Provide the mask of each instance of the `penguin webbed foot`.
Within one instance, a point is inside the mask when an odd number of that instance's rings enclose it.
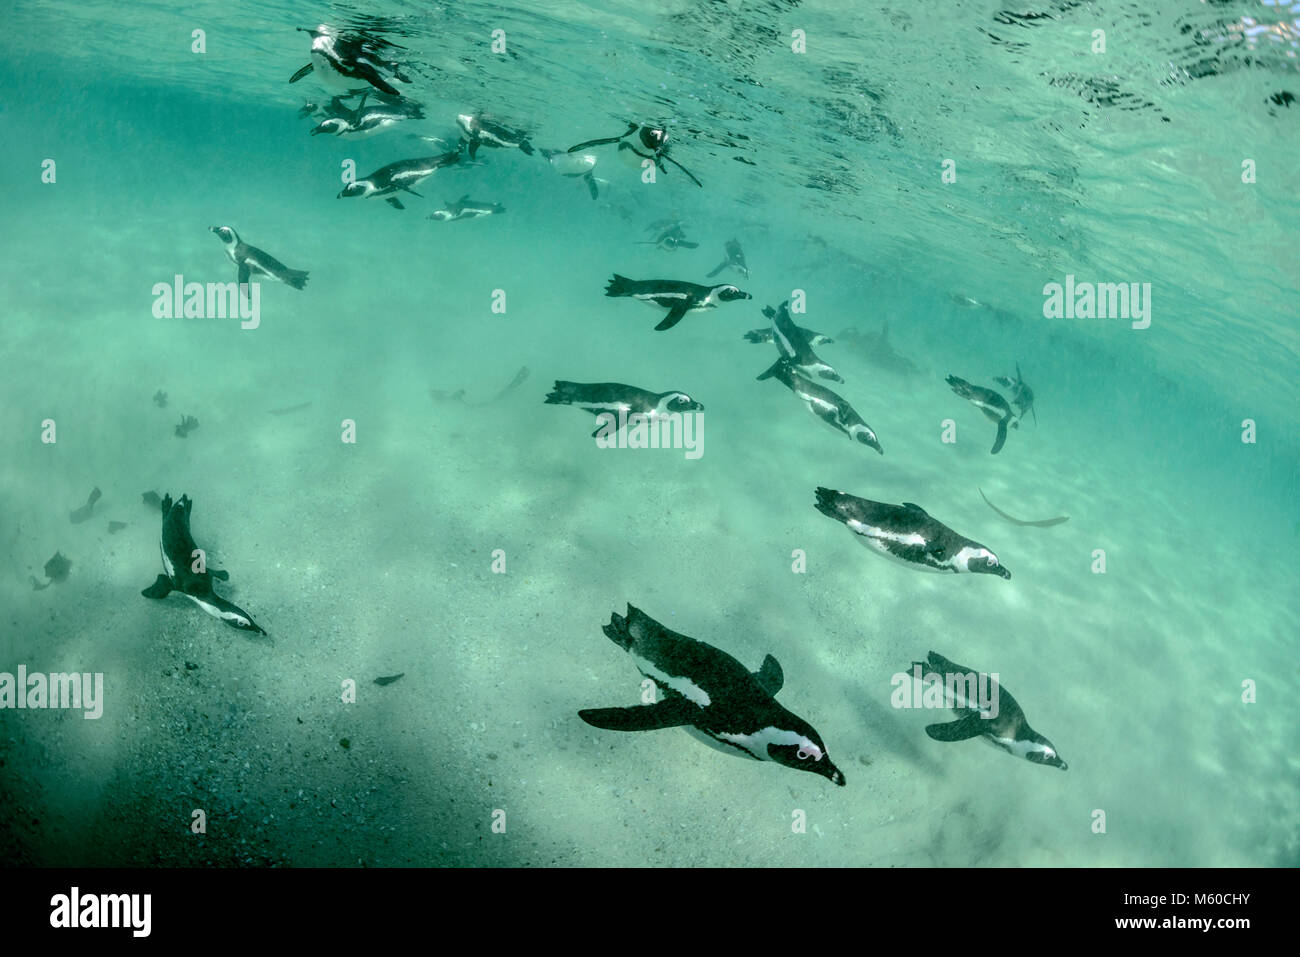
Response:
[[[145,597],[155,599],[161,599],[166,597],[172,589],[170,581],[167,576],[160,574],[152,585],[142,591],[141,594]]]

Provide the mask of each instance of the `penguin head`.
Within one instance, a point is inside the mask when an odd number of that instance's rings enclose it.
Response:
[[[734,285],[729,284],[726,284],[715,287],[716,299],[723,302],[753,299],[750,294],[741,290]]]
[[[342,134],[347,128],[347,124],[344,119],[336,117],[324,120],[310,131],[310,135],[317,135],[323,133]]]
[[[1011,579],[1011,572],[1003,566],[996,555],[988,549],[982,546],[976,546],[972,548],[963,549],[966,554],[966,570],[973,573],[983,573],[994,574],[1005,579]]]
[[[233,228],[228,226],[213,226],[209,228],[225,245],[231,246],[239,244],[239,237]]]
[[[1068,764],[1061,758],[1052,743],[1042,736],[1035,733],[1033,737],[1037,746],[1029,750],[1025,754],[1026,759],[1034,763],[1057,767],[1063,770],[1068,770]]]
[[[810,772],[827,778],[838,786],[845,786],[845,777],[829,758],[823,743],[815,730],[800,719],[790,714],[789,719],[799,726],[790,736],[796,739],[789,743],[768,742],[767,751],[770,759],[791,769]]]
[[[638,129],[638,139],[643,148],[655,154],[663,150],[666,145],[669,135],[665,129],[644,125]]]
[[[875,433],[863,423],[860,423],[849,426],[848,430],[851,438],[858,442],[876,450],[879,454],[883,455],[883,450]]]
[[[683,392],[673,392],[661,395],[658,405],[658,411],[662,414],[682,413],[698,411],[704,411],[704,406]]]
[[[351,183],[338,193],[336,198],[359,197],[365,197],[376,191],[374,186],[368,181],[364,180],[359,180]]]
[[[459,114],[457,117],[457,123],[466,134],[472,135],[474,128],[476,117],[472,114]]]

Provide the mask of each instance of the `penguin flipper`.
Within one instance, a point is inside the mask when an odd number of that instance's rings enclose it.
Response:
[[[993,445],[991,450],[991,454],[997,454],[1002,448],[1005,442],[1007,435],[1007,428],[1008,420],[1004,418],[998,422],[998,431]]]
[[[703,184],[688,170],[682,165],[665,154],[660,154],[660,158],[672,163],[676,166],[693,182],[699,187],[703,189]]]
[[[397,209],[401,210],[405,209],[404,205],[395,197],[388,197],[385,202]]]
[[[729,260],[725,260],[721,263],[710,272],[706,274],[706,278],[712,278],[721,272],[729,264]]]
[[[670,699],[651,705],[594,709],[585,709],[577,713],[582,720],[592,726],[613,731],[649,731],[692,724],[698,716],[698,708],[683,699]]]
[[[685,301],[673,307],[661,322],[654,327],[656,331],[664,331],[671,328],[680,322],[687,313],[689,306]]]
[[[292,75],[288,82],[291,84],[296,82],[312,72],[314,68],[312,63],[309,62]]]
[[[167,596],[172,589],[170,581],[166,575],[159,574],[152,585],[142,591],[141,594],[145,597],[156,599],[161,599]]]
[[[247,287],[250,279],[250,267],[246,261],[239,264],[237,275],[237,283],[242,293],[246,294]]]
[[[782,689],[784,681],[783,671],[778,661],[769,653],[765,658],[758,672],[754,672],[753,676],[759,685],[773,697]]]
[[[935,741],[952,742],[966,740],[983,734],[987,726],[985,720],[975,713],[971,713],[953,722],[929,725],[925,729],[927,735]]]
[[[219,569],[217,570],[209,569],[209,573],[212,578],[222,581],[228,581],[230,577],[228,571]]]
[[[588,189],[592,199],[597,201],[599,197],[599,188],[595,178],[590,171],[584,177],[587,183]]]
[[[620,142],[631,133],[639,129],[639,124],[635,123],[629,123],[629,128],[622,134],[616,137],[600,138],[587,141],[576,145],[569,148],[566,152],[571,153],[593,146],[602,145]]]

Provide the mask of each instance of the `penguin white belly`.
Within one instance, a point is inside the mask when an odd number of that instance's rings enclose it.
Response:
[[[894,562],[914,570],[942,573],[950,570],[922,563],[916,563],[902,558],[890,551],[886,543],[891,542],[901,545],[923,546],[926,540],[917,533],[893,532],[879,527],[871,526],[857,520],[849,520],[844,523],[853,531],[862,544]]]
[[[367,86],[366,81],[351,79],[344,76],[336,70],[331,60],[319,51],[313,50],[311,54],[311,60],[313,67],[313,74],[322,85],[337,92],[345,92]]]
[[[579,176],[584,175],[595,167],[598,158],[590,153],[559,153],[550,157],[550,163],[555,170],[562,175],[569,176]]]

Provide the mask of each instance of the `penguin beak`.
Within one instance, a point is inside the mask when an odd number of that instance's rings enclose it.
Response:
[[[836,785],[841,787],[846,785],[846,781],[843,774],[833,765],[829,765],[826,770],[825,776]]]

